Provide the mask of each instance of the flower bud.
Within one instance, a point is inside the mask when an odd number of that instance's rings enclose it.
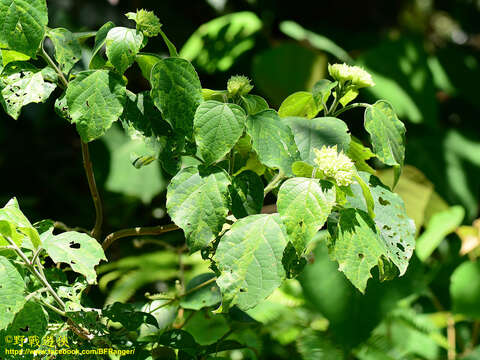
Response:
[[[316,157],[315,162],[317,166],[318,175],[319,174],[328,179],[333,179],[340,186],[348,186],[353,182],[356,171],[354,164],[350,158],[343,153],[343,151],[337,152],[337,145],[330,147],[322,146],[322,149],[314,149]]]
[[[329,74],[337,81],[342,84],[348,81],[357,89],[365,87],[370,87],[375,85],[370,74],[366,71],[360,67],[356,66],[350,66],[346,64],[329,64],[328,67]]]
[[[253,85],[250,84],[250,78],[249,80],[246,76],[238,75],[237,76],[233,76],[229,79],[227,84],[227,88],[229,95],[233,96],[240,95],[245,95],[249,93],[253,88]]]

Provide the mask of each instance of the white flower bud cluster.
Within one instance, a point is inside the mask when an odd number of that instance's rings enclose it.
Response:
[[[343,153],[343,151],[337,152],[337,145],[330,147],[322,146],[322,149],[314,149],[316,157],[315,162],[317,165],[317,171],[319,171],[322,176],[328,179],[334,179],[338,186],[348,186],[353,182],[355,173],[356,172],[354,164],[350,158]]]
[[[342,84],[348,81],[350,81],[353,86],[358,89],[361,88],[374,86],[375,84],[370,74],[366,71],[360,67],[356,66],[350,66],[346,64],[329,64],[328,67],[329,74],[337,81]]]

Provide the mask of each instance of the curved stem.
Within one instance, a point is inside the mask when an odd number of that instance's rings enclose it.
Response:
[[[109,234],[105,239],[102,244],[104,250],[108,249],[115,241],[121,238],[133,236],[146,235],[158,235],[179,229],[179,227],[174,224],[167,224],[169,225],[164,225],[152,227],[138,227],[127,229],[120,230],[116,232]]]
[[[41,55],[42,57],[47,63],[49,65],[55,70],[58,75],[63,86],[65,89],[68,85],[68,82],[65,77],[63,73],[57,66],[47,53],[44,48],[43,44],[42,42],[41,51],[42,51]]]
[[[371,106],[370,104],[364,103],[356,103],[349,105],[337,111],[333,114],[331,115],[334,117],[339,115],[344,112],[354,108],[361,107],[367,108]]]
[[[278,183],[282,181],[284,177],[284,175],[283,171],[279,170],[279,172],[270,182],[265,188],[264,191],[264,197],[272,190],[278,185]]]
[[[96,214],[96,218],[94,227],[91,233],[91,236],[100,241],[101,233],[101,229],[103,222],[103,210],[101,200],[96,184],[89,152],[88,145],[81,140],[82,154],[84,167],[86,174],[90,191],[95,208]]]

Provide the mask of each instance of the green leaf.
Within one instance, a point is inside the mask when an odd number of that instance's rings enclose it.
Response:
[[[365,161],[370,159],[376,155],[367,147],[363,146],[359,139],[351,135],[351,140],[350,145],[347,152],[347,156],[354,161],[357,170],[362,171],[368,172],[373,175],[375,175],[375,170]]]
[[[136,311],[134,306],[131,304],[127,304],[115,302],[102,311],[102,315],[115,322],[121,323],[124,328],[130,331],[134,331],[138,329],[142,324],[147,324],[152,325],[158,327],[157,320],[151,314],[144,312]]]
[[[290,239],[293,243],[298,254],[301,255],[305,249],[307,244],[322,227],[325,223],[335,203],[335,188],[327,182],[320,183],[320,180],[301,177],[297,177],[285,181],[280,188],[277,199],[277,207]]]
[[[257,95],[250,94],[246,94],[241,96],[241,104],[244,109],[248,115],[252,115],[262,111],[265,110],[269,109],[269,106],[265,99]]]
[[[221,168],[212,168],[208,169],[193,167],[188,167],[182,169],[171,181],[167,190],[167,209],[168,213],[172,219],[178,226],[184,230],[191,253],[209,245],[215,238],[221,230],[228,212],[229,199],[228,188],[230,184],[230,180],[227,174]]]
[[[262,21],[252,12],[237,12],[216,18],[200,26],[195,32],[187,41],[180,52],[180,57],[193,61],[201,68],[209,73],[228,70],[239,56],[251,49],[255,43],[254,35],[262,28]]]
[[[246,115],[242,108],[238,105],[209,100],[200,104],[195,113],[194,122],[194,135],[200,154],[207,164],[211,164],[221,159],[231,150],[243,133],[245,127]]]
[[[305,118],[310,119],[314,118],[322,109],[323,105],[318,105],[312,93],[304,91],[294,93],[286,98],[282,103],[278,111],[279,116],[283,118],[293,116]]]
[[[373,151],[380,160],[387,165],[397,166],[403,168],[405,153],[405,125],[399,120],[390,104],[384,100],[380,100],[365,110],[365,128],[370,135],[373,147]],[[398,178],[394,181],[397,182]]]
[[[389,252],[388,256],[400,271],[400,275],[404,274],[407,268],[409,259],[411,258],[415,244],[415,225],[412,219],[407,216],[403,200],[397,194],[393,193],[374,176],[364,172],[358,173],[363,179],[370,189],[374,202],[374,207],[376,216],[374,221],[385,244]],[[347,197],[349,205],[367,212],[364,194],[359,184],[352,184],[351,188],[354,195]]]
[[[191,63],[186,60],[179,58],[167,58],[156,63],[151,70],[151,82],[152,86],[151,95],[155,104],[161,111],[165,120],[171,124],[174,129],[183,131],[187,136],[191,136],[193,131],[193,124],[195,112],[198,106],[203,101],[201,84],[197,74]]]
[[[314,97],[316,101],[323,105],[322,106],[322,107],[326,104],[331,94],[331,91],[338,85],[337,81],[332,82],[332,81],[325,79],[321,79],[314,84],[312,91]]]
[[[38,248],[40,245],[40,237],[37,230],[32,225],[22,212],[20,209],[16,198],[12,198],[0,211],[0,245],[7,245],[9,244],[1,235],[8,236],[19,246],[21,246],[23,241],[24,236],[22,234],[28,237],[34,248]]]
[[[369,187],[362,178],[359,174],[355,174],[354,178],[360,186],[362,191],[365,202],[367,207],[367,211],[370,217],[373,219],[375,218],[374,207],[374,201]]]
[[[104,70],[91,70],[78,73],[76,78],[70,82],[66,92],[67,105],[73,123],[77,124],[77,130],[84,142],[90,142],[102,136],[119,117],[122,113],[126,99],[126,88],[122,78],[117,74]]]
[[[292,164],[292,171],[295,177],[303,177],[312,178],[316,173],[314,172],[315,168],[311,165],[303,161],[297,161]]]
[[[345,153],[349,150],[350,136],[347,125],[341,120],[336,118],[330,117],[315,118],[310,120],[297,117],[290,117],[283,120],[291,127],[297,145],[300,152],[301,159],[313,165],[315,164],[315,157],[314,148],[320,149],[324,146],[332,146],[337,145],[337,149]]]
[[[455,313],[459,313],[475,319],[480,319],[480,307],[477,305],[480,298],[480,261],[472,262],[467,261],[460,265],[452,274],[450,286],[450,292],[453,304],[453,310]]]
[[[72,231],[68,231],[56,236],[52,234],[45,239],[42,245],[48,254],[55,263],[63,262],[67,264],[76,272],[85,276],[88,284],[96,284],[96,276],[95,267],[102,260],[107,260],[101,246],[95,239],[86,234]]]
[[[45,102],[56,87],[53,83],[45,82],[41,71],[27,63],[21,62],[11,62],[3,70],[0,76],[0,101],[6,113],[16,120],[19,117],[22,107],[31,103],[36,103]]]
[[[2,24],[0,32],[0,43],[7,45],[9,49],[23,53],[34,58],[45,34],[45,28],[48,22],[48,16],[46,0],[2,0],[0,3],[0,19],[2,19]]]
[[[196,311],[184,327],[184,330],[188,331],[194,338],[197,343],[205,347],[210,345],[210,349],[215,347],[217,341],[221,341],[222,337],[228,333],[230,329],[229,323],[226,316],[223,314],[213,314],[209,311]],[[213,352],[219,352],[219,350]]]
[[[446,236],[456,230],[459,225],[461,225],[465,215],[465,209],[461,206],[453,206],[445,210],[434,214],[428,222],[426,229],[418,239],[417,239],[415,252],[420,260],[425,261],[434,251]]]
[[[127,68],[131,66],[135,60],[137,54],[141,49],[143,41],[143,34],[136,30],[123,27],[114,27],[108,31],[105,42],[106,46],[106,54],[109,60],[119,73],[123,74]]]
[[[278,214],[261,214],[259,215],[251,215],[237,221],[228,232],[223,235],[218,245],[214,260],[221,274],[217,281],[222,293],[224,310],[236,304],[241,310],[246,310],[255,306],[279,287],[285,277],[285,271],[282,264],[282,256],[288,240],[286,230]]]
[[[141,71],[144,78],[150,81],[151,75],[151,71],[154,65],[162,59],[159,55],[150,53],[146,53],[142,52],[138,53],[135,59]]]
[[[58,28],[54,29],[50,29],[47,34],[51,40],[54,46],[55,50],[55,58],[60,66],[60,68],[63,72],[68,74],[75,64],[81,59],[82,55],[82,51],[78,40],[69,30],[62,28]]]
[[[12,323],[8,327],[5,334],[13,337],[21,335],[27,338],[36,336],[41,340],[47,331],[48,319],[42,307],[38,304],[32,301],[28,301],[16,315]]]
[[[207,286],[202,287],[195,291],[182,298],[180,302],[180,306],[185,309],[198,310],[207,307],[215,306],[221,302],[221,297],[220,290],[214,281]],[[207,281],[215,277],[215,273],[205,273],[197,276],[188,282],[185,290],[187,292],[193,289]]]
[[[7,258],[0,256],[0,277],[2,281],[0,288],[0,330],[6,328],[11,323],[15,316],[23,307],[25,303],[25,298],[24,294],[25,288],[25,283],[22,277],[15,267]]]
[[[298,150],[291,130],[280,118],[274,110],[265,110],[247,117],[247,131],[251,137],[253,142],[253,147],[263,164],[270,167],[279,169],[287,175],[292,175],[291,167],[294,161],[300,160]]]
[[[232,214],[238,219],[251,215],[260,213],[263,206],[264,194],[264,185],[259,175],[251,170],[246,170],[237,175],[233,178],[230,190],[232,202]]]
[[[199,346],[194,339],[192,335],[185,331],[176,329],[172,330],[166,332],[162,334],[158,340],[158,343],[176,349],[181,349],[186,352],[194,354]]]
[[[1,49],[0,52],[0,61],[1,59],[0,66],[0,73],[2,69],[1,63],[5,67],[8,63],[18,61],[26,61],[31,60],[29,56],[22,53],[17,52],[17,51]]]
[[[95,37],[95,41],[91,59],[89,65],[89,69],[99,69],[105,66],[106,60],[102,57],[101,52],[105,44],[108,32],[116,26],[113,22],[109,21],[100,28],[96,33]]]

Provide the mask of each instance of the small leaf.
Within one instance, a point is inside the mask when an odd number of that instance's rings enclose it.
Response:
[[[107,35],[110,30],[116,26],[113,22],[109,21],[102,26],[96,33],[94,47],[92,53],[92,57],[89,64],[89,69],[99,69],[105,66],[106,60],[102,57],[101,53],[100,53],[105,44]]]
[[[387,165],[397,166],[401,169],[403,167],[405,154],[405,125],[399,120],[390,104],[384,100],[380,100],[365,110],[365,128],[370,135],[373,147],[373,151],[380,160]],[[398,174],[394,182],[396,183],[400,174]]]
[[[297,145],[300,152],[301,159],[313,165],[315,164],[315,156],[314,149],[320,149],[324,146],[333,146],[337,145],[337,150],[345,153],[348,151],[350,142],[350,134],[347,126],[342,120],[331,117],[325,117],[312,119],[308,119],[296,117],[289,117],[283,120],[291,127]]]
[[[76,78],[70,82],[66,92],[67,105],[73,123],[77,124],[77,130],[84,142],[90,142],[102,136],[119,117],[122,113],[126,99],[126,88],[122,79],[119,75],[109,71],[103,70],[91,70],[78,73]]]
[[[191,252],[194,252],[208,246],[215,238],[221,230],[228,212],[229,199],[228,188],[230,184],[230,180],[227,174],[221,168],[212,168],[208,169],[193,167],[188,167],[181,170],[171,181],[167,189],[167,209],[168,213],[172,219],[179,227],[183,229]]]
[[[321,183],[316,179],[299,177],[286,180],[280,188],[277,200],[277,205],[278,211],[287,230],[288,235],[299,255],[303,254],[307,244],[322,227],[325,223],[335,203],[335,189],[330,183],[326,182]]]
[[[151,70],[151,82],[152,86],[151,95],[155,104],[161,111],[165,120],[171,124],[174,129],[183,131],[187,136],[191,136],[193,132],[193,124],[195,112],[199,104],[203,101],[201,84],[197,74],[193,66],[186,60],[179,58],[167,58],[156,63]]]
[[[54,46],[55,50],[55,58],[60,66],[60,68],[63,72],[68,74],[75,64],[80,60],[82,56],[82,52],[79,41],[75,37],[69,30],[62,28],[58,28],[54,29],[50,29],[48,32],[48,36],[51,40]]]
[[[67,264],[75,271],[85,276],[88,284],[96,284],[96,276],[95,267],[102,260],[107,260],[101,246],[95,239],[86,234],[70,231],[55,236],[53,235],[47,237],[42,244],[45,250],[55,263],[63,262]]]
[[[45,82],[41,72],[30,64],[22,62],[11,62],[3,70],[0,76],[0,101],[6,113],[16,120],[19,117],[22,107],[28,104],[45,102],[56,87],[56,85],[48,82]]]
[[[305,118],[310,119],[314,118],[323,108],[322,104],[318,105],[314,98],[313,94],[309,92],[302,91],[294,93],[286,98],[282,103],[278,111],[279,116],[283,118],[293,116]]]
[[[176,349],[181,349],[191,354],[196,352],[196,350],[199,346],[194,339],[192,335],[185,331],[181,330],[171,330],[162,334],[158,340],[158,343]]]
[[[257,153],[262,163],[267,166],[280,169],[287,175],[292,175],[291,167],[294,161],[300,160],[299,153],[291,129],[285,124],[282,121],[278,115],[274,110],[265,110],[247,117],[247,131],[251,137],[253,142],[253,148]]]
[[[151,75],[151,71],[154,65],[162,59],[159,55],[150,53],[146,53],[142,52],[138,53],[135,59],[141,71],[144,78],[150,81]]]
[[[262,214],[258,215],[251,215],[237,221],[226,234],[221,237],[214,259],[221,274],[217,281],[222,293],[224,310],[236,304],[241,310],[246,310],[255,306],[274,291],[281,283],[285,277],[285,271],[282,264],[282,256],[288,240],[286,230],[278,214]]]
[[[312,178],[316,174],[315,169],[313,166],[303,161],[297,161],[292,164],[292,170],[293,174],[297,177],[303,177]]]
[[[2,279],[0,286],[0,330],[4,329],[11,323],[15,316],[23,307],[25,303],[25,298],[24,294],[25,288],[25,283],[22,277],[15,267],[7,258],[0,256],[0,279]]]
[[[233,215],[238,219],[251,215],[260,213],[263,206],[264,194],[264,185],[259,175],[251,170],[242,171],[242,172],[233,178],[231,187],[232,211]]]
[[[350,145],[347,152],[347,156],[354,161],[357,170],[362,171],[368,172],[373,175],[375,175],[375,170],[365,161],[369,159],[376,156],[369,148],[364,146],[356,137],[352,136],[351,139]]]
[[[141,49],[143,41],[143,34],[136,30],[123,27],[114,27],[108,31],[105,43],[106,45],[106,53],[109,60],[119,73],[123,74],[127,68],[131,66],[135,60],[137,54]]]
[[[428,222],[426,229],[418,239],[417,239],[415,252],[420,260],[425,261],[434,251],[440,244],[447,235],[455,231],[462,222],[465,215],[464,207],[456,205],[449,208],[448,209],[434,214]]]
[[[331,94],[331,92],[338,84],[338,82],[333,82],[329,80],[325,79],[320,79],[322,80],[317,81],[313,87],[312,92],[315,99],[318,103],[322,104],[322,107],[326,104]]]
[[[180,302],[180,306],[185,309],[198,310],[203,308],[218,305],[221,301],[221,296],[220,291],[218,287],[214,281],[212,283],[197,290],[182,298]],[[216,276],[212,273],[205,273],[195,277],[187,283],[186,289],[186,293],[192,289],[193,289]]]
[[[216,162],[222,158],[232,149],[243,133],[245,127],[246,115],[240,106],[233,104],[222,103],[217,101],[210,100],[204,102],[197,108],[194,119],[194,136],[200,153],[207,165]]]
[[[2,25],[0,29],[0,44],[6,44],[8,48],[25,54],[34,58],[45,34],[45,28],[48,22],[48,16],[46,0],[2,0],[0,3],[0,19],[2,19]]]
[[[451,277],[450,292],[453,305],[453,311],[456,313],[462,314],[474,319],[480,319],[480,307],[478,306],[480,297],[480,261],[472,262],[467,261],[456,268]]]
[[[241,104],[244,109],[248,115],[253,115],[264,110],[270,109],[269,108],[267,101],[261,97],[257,95],[250,94],[246,94],[246,95],[241,96]]]
[[[25,216],[20,209],[16,198],[12,198],[0,211],[0,245],[8,245],[8,243],[1,235],[8,236],[19,246],[21,246],[25,235],[29,240],[35,249],[40,246],[40,237],[38,232]],[[28,248],[27,243],[22,246]]]
[[[121,323],[124,328],[130,331],[134,331],[138,329],[142,324],[147,324],[152,325],[158,327],[158,323],[154,316],[146,312],[136,311],[134,306],[131,304],[127,304],[116,302],[115,303],[107,306],[107,308],[102,311],[103,315],[112,321]]]

